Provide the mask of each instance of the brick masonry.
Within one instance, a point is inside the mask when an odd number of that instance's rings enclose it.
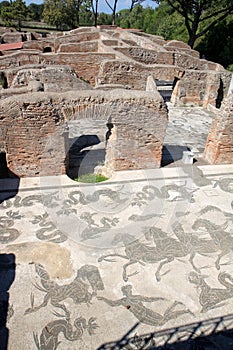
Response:
[[[22,101],[22,97],[15,98],[11,98],[0,102],[0,145],[1,151],[5,152],[7,156],[7,163],[9,170],[19,177],[30,176],[36,176],[40,174],[49,175],[65,174],[66,170],[67,158],[66,159],[67,149],[66,151],[68,136],[64,119],[56,110],[52,104],[51,100],[48,99],[42,103],[38,100],[32,102]],[[49,147],[50,137],[56,134],[56,144],[52,143]]]
[[[106,151],[106,168],[112,170],[155,168],[160,166],[162,147],[168,119],[166,106],[159,94],[155,95],[151,92],[142,92],[119,90],[112,91],[107,95],[101,91],[86,90],[79,93],[69,92],[61,94],[55,93],[34,93],[24,98],[22,103],[22,95],[0,101],[0,120],[1,134],[0,145],[7,155],[8,166],[11,171],[19,176],[55,175],[65,173],[68,160],[68,137],[66,119],[85,118],[86,114],[79,111],[88,108],[94,112],[89,117],[96,119],[102,119],[113,124],[113,135],[117,135],[115,139],[111,134]],[[108,110],[108,113],[97,113],[99,105],[99,111]]]
[[[208,136],[207,140],[204,154],[204,158],[212,164],[228,164],[232,163],[233,147],[233,93],[231,93],[224,101],[215,118],[212,123]]]
[[[167,112],[165,104],[154,86],[154,79],[176,82],[173,90],[172,101],[176,106],[189,104],[206,108],[210,105],[219,107],[229,88],[232,74],[218,64],[199,58],[198,52],[189,48],[187,44],[173,40],[167,42],[161,37],[139,32],[100,27],[101,28],[79,28],[69,32],[47,35],[46,39],[38,35],[28,34],[19,40],[24,40],[23,49],[13,52],[2,52],[0,59],[0,71],[7,80],[8,88],[1,88],[0,115],[0,147],[7,153],[8,167],[20,176],[37,175],[41,172],[41,164],[49,164],[42,167],[46,174],[64,173],[67,165],[67,146],[68,138],[65,121],[80,116],[80,108],[84,110],[96,106],[111,106],[110,122],[114,124],[107,144],[106,169],[120,170],[125,169],[137,169],[160,166],[162,145],[167,123]],[[232,150],[228,131],[233,127],[228,117],[221,123],[217,118],[209,136],[209,143],[206,147],[206,158],[215,163],[224,162]],[[46,151],[46,140],[52,135],[57,135],[57,139],[53,141],[54,147]],[[6,32],[5,39],[11,42],[14,38],[20,38],[20,33]],[[227,108],[224,101],[221,110],[227,115]],[[219,131],[223,129],[221,140],[214,128]],[[123,90],[113,90],[113,86],[123,87]],[[224,158],[223,147],[228,155]],[[147,79],[152,76],[149,86]],[[40,90],[47,92],[33,93]],[[93,118],[99,117],[93,113]],[[224,130],[223,124],[227,126]]]

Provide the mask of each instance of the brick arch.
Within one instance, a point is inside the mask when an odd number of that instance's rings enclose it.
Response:
[[[166,106],[160,96],[151,92],[137,91],[128,91],[120,90],[106,91],[90,90],[61,93],[35,93],[25,96],[16,96],[0,101],[0,129],[7,125],[7,135],[4,139],[9,157],[9,166],[12,171],[20,176],[57,175],[66,173],[67,155],[67,142],[68,138],[67,121],[77,118],[86,118],[90,117],[96,120],[101,120],[105,123],[111,122],[113,126],[112,135],[109,139],[106,151],[106,166],[114,170],[153,168],[159,168],[162,154],[162,147],[168,119]],[[51,146],[47,147],[48,140],[51,135],[57,135]],[[43,167],[43,173],[41,173],[41,163]]]

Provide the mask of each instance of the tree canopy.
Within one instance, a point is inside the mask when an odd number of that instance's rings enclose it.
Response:
[[[4,24],[10,26],[15,26],[20,32],[21,28],[21,24],[23,20],[26,20],[29,12],[25,2],[22,0],[13,0],[8,4],[4,0],[5,6],[4,4],[1,8],[1,19],[3,20]]]
[[[92,21],[91,8],[91,2],[88,0],[45,0],[44,5],[44,10],[42,15],[45,22],[49,24],[54,25],[57,29],[61,29],[63,30],[76,28],[80,25],[80,21],[83,16],[85,19],[83,24],[93,24],[89,22]],[[86,19],[87,23],[84,23]]]
[[[192,49],[197,39],[206,34],[212,28],[233,13],[233,0],[163,0],[159,1],[157,0],[153,0],[160,4],[166,1],[169,6],[174,10],[181,16],[183,17],[185,25],[189,36],[188,43]]]

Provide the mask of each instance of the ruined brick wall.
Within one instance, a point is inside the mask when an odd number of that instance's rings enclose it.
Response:
[[[163,141],[165,135],[167,124],[167,113],[165,105],[159,99],[157,106],[154,105],[154,101],[148,101],[138,98],[136,101],[126,101],[117,105],[110,119],[113,125],[111,132],[111,135],[108,141],[106,151],[106,160],[105,162],[106,168],[116,170],[131,170],[156,168],[160,167],[161,161]]]
[[[148,66],[138,63],[126,61],[105,61],[101,66],[100,72],[98,78],[98,84],[121,84],[124,86],[128,86],[132,89],[139,90],[146,90],[146,83],[148,76],[152,75],[155,79],[164,80],[173,80],[177,75],[179,71],[178,67],[172,66],[158,65],[154,65]]]
[[[43,64],[62,65],[68,65],[72,67],[75,71],[78,76],[83,78],[87,81],[93,85],[95,85],[95,81],[99,71],[101,63],[105,60],[110,60],[115,58],[115,54],[102,54],[96,53],[90,52],[92,53],[68,53],[46,54],[42,54],[41,59]]]
[[[4,33],[2,36],[3,43],[12,43],[21,42],[26,40],[26,35],[22,33],[18,32],[6,32],[8,33]]]
[[[160,46],[164,46],[166,44],[166,40],[161,36],[150,34],[142,32],[137,32],[133,33],[138,37],[141,37],[146,38],[146,39],[151,41],[155,44]]]
[[[146,64],[163,64],[170,65],[174,64],[173,59],[173,53],[169,52],[156,52],[152,50],[144,49],[143,49],[139,47],[115,47],[115,50],[120,52],[124,54],[124,55],[133,59],[138,62],[140,62]]]
[[[103,44],[103,45],[108,46],[118,46],[119,42],[116,40],[108,39],[104,39],[102,40],[101,40]]]
[[[42,39],[38,40],[32,40],[24,42],[23,47],[23,49],[32,50],[37,50],[43,52],[44,48],[49,47],[50,47],[52,52],[54,51],[54,39]]]
[[[32,51],[28,52],[26,51],[21,51],[8,56],[1,57],[0,62],[0,70],[5,70],[11,67],[13,68],[28,65],[42,64],[45,65],[67,65],[73,68],[78,76],[83,78],[87,81],[94,85],[95,85],[95,80],[99,72],[100,67],[101,63],[105,60],[110,60],[115,58],[115,54],[101,53],[97,53],[93,52],[89,53],[43,53]]]
[[[175,53],[186,54],[194,58],[200,58],[200,56],[199,52],[192,49],[191,49],[189,45],[181,41],[173,40],[169,40],[171,41],[168,41],[163,44],[163,48],[167,50],[165,51],[171,51]]]
[[[150,168],[158,168],[161,162],[163,141],[165,136],[168,118],[166,105],[160,95],[156,92],[130,91],[120,89],[110,91],[107,93],[102,91],[82,92],[75,99],[71,98],[73,94],[69,93],[70,98],[58,101],[53,100],[54,105],[57,101],[62,108],[64,114],[67,114],[69,119],[73,119],[88,116],[90,117],[90,113],[80,113],[80,108],[82,109],[93,107],[93,119],[103,119],[107,122],[112,123],[113,127],[111,131],[111,135],[107,143],[105,163],[105,166],[109,171]],[[108,113],[102,113],[104,109]],[[70,112],[72,106],[73,112]]]
[[[100,35],[98,31],[94,32],[80,32],[82,33],[77,32],[76,34],[66,35],[61,36],[56,39],[55,38],[54,44],[55,42],[55,51],[58,51],[61,44],[74,43],[78,43],[82,42],[98,40]]]
[[[42,83],[42,91],[55,91],[59,92],[73,90],[82,90],[91,89],[91,86],[77,77],[74,70],[70,67],[60,65],[58,66],[44,66],[36,65],[25,68],[21,67],[7,71],[7,77],[8,85],[12,88],[29,87],[34,83]],[[3,91],[8,93],[8,90]]]
[[[21,50],[6,56],[0,57],[0,70],[5,70],[9,68],[13,68],[25,65],[34,64],[39,64],[41,61],[41,59],[38,51],[25,51]]]
[[[73,68],[78,76],[93,86],[98,85],[121,85],[131,89],[140,90],[145,90],[147,77],[151,75],[156,79],[173,81],[181,71],[185,73],[176,86],[172,99],[176,105],[191,104],[205,107],[209,104],[218,105],[220,98],[225,96],[230,83],[230,72],[226,72],[220,65],[199,58],[199,52],[190,49],[187,44],[174,40],[167,42],[161,37],[138,32],[119,30],[113,27],[96,29],[98,28],[79,28],[69,32],[59,33],[44,39],[24,42],[24,50],[0,57],[0,71],[31,64],[56,65],[68,65]],[[43,53],[46,47],[51,48],[52,52]],[[12,80],[12,75],[8,70],[9,85]]]
[[[20,177],[29,176],[36,176],[40,174],[47,175],[58,175],[66,173],[67,151],[67,145],[68,135],[66,132],[66,126],[63,120],[49,100],[43,102],[34,100],[30,97],[26,98],[22,102],[22,96],[16,96],[13,98],[9,98],[0,102],[0,130],[1,128],[0,141],[1,149],[4,150],[7,156],[7,163],[9,170]],[[49,137],[55,135],[57,136],[50,140]]]
[[[157,51],[165,51],[160,44],[157,44],[156,40],[152,41],[147,35],[142,35],[145,33],[134,33],[136,34],[126,31],[120,31],[119,34],[119,39],[131,46],[139,46],[144,49],[152,50]]]
[[[181,53],[174,53],[174,64],[183,68],[183,69],[192,70],[200,70],[204,71],[211,70],[220,70],[224,71],[224,68],[220,65],[216,63],[202,59],[197,58],[185,53],[179,52]]]
[[[205,149],[204,154],[204,158],[212,164],[225,164],[232,163],[233,147],[233,93],[231,93],[224,101],[217,115],[213,121],[208,135]]]
[[[80,110],[88,108],[93,112],[91,118],[104,120],[113,124],[113,135],[116,134],[116,138],[109,137],[106,153],[106,168],[113,170],[155,168],[160,166],[162,154],[162,147],[168,119],[166,106],[160,95],[151,92],[135,91],[127,91],[118,89],[109,92],[88,90],[78,92],[56,93],[34,93],[30,95],[17,96],[0,101],[0,127],[2,131],[0,145],[7,154],[8,167],[13,172],[20,176],[51,175],[65,173],[68,135],[65,128],[64,119],[85,118],[89,115],[86,113],[80,114]],[[103,110],[108,111],[102,114]]]
[[[200,106],[207,107],[208,103],[212,104],[214,106],[226,95],[230,82],[231,77],[231,73],[226,71],[210,71],[186,70],[181,78],[177,83],[174,89],[172,96],[171,102],[178,106],[179,105],[190,104]]]
[[[86,41],[88,42],[75,43],[71,43],[61,44],[58,50],[58,52],[71,52],[69,53],[76,52],[98,52],[98,41]]]

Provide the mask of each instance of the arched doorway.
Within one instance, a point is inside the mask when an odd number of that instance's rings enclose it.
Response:
[[[52,52],[52,48],[50,47],[44,47],[43,52],[44,53],[51,53]]]
[[[108,131],[109,105],[80,105],[76,109],[76,113],[73,115],[72,120],[68,120],[69,132],[69,165],[67,170],[67,174],[71,179],[77,178],[83,175],[97,173],[101,170],[100,168],[104,166],[106,153],[106,135]]]

